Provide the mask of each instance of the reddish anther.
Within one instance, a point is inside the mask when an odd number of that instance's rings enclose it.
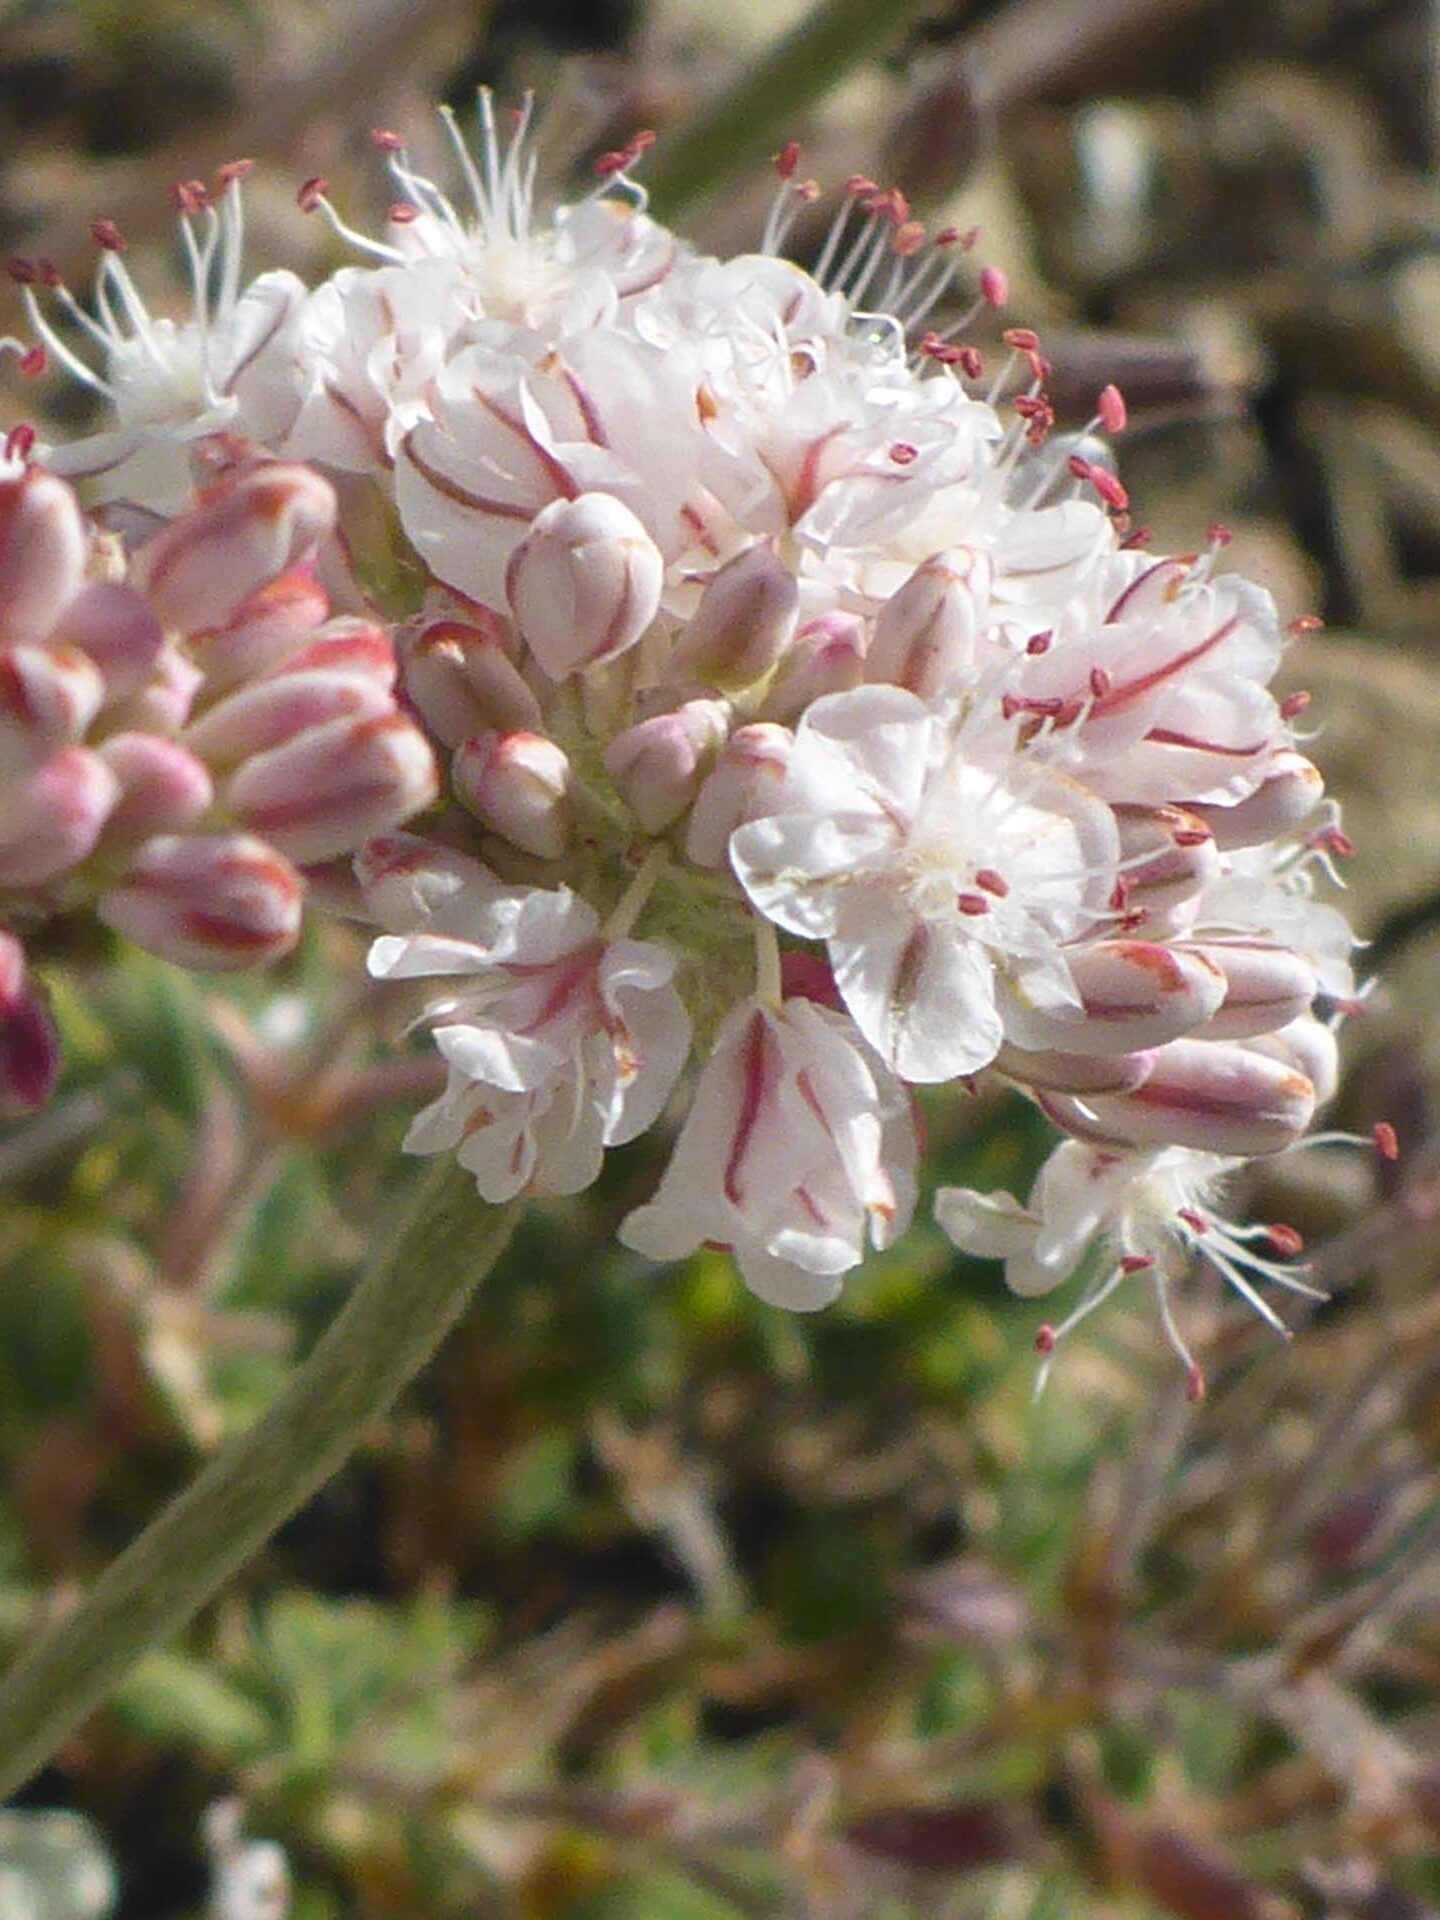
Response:
[[[960,349],[960,364],[962,372],[970,379],[977,380],[983,375],[983,358],[979,350],[970,346],[965,346]]]
[[[1119,1264],[1122,1272],[1129,1275],[1148,1270],[1154,1265],[1154,1257],[1150,1255],[1126,1255],[1121,1258]]]
[[[1312,696],[1308,691],[1298,690],[1285,698],[1281,703],[1280,712],[1282,718],[1288,720],[1295,718],[1307,711],[1311,704]]]
[[[926,230],[921,222],[912,220],[904,223],[898,227],[891,241],[891,251],[900,258],[912,257],[924,247],[926,239]]]
[[[33,449],[37,438],[36,428],[30,423],[22,422],[12,427],[6,437],[4,444],[4,456],[7,461],[27,461]]]
[[[1207,1223],[1203,1215],[1191,1208],[1180,1208],[1177,1217],[1197,1234],[1204,1234],[1207,1229]]]
[[[1044,1323],[1036,1331],[1034,1343],[1036,1352],[1047,1356],[1054,1352],[1057,1342],[1057,1337],[1054,1327],[1048,1323]]]
[[[1007,277],[999,267],[987,266],[980,271],[979,282],[980,291],[984,300],[992,307],[997,309],[1004,306],[1008,298],[1009,289]]]
[[[1103,388],[1097,399],[1097,410],[1102,428],[1109,435],[1114,436],[1124,431],[1127,423],[1127,409],[1121,390],[1112,383]]]
[[[1088,682],[1091,693],[1097,700],[1102,699],[1111,691],[1113,683],[1112,676],[1103,668],[1097,665],[1090,670]]]
[[[1385,1120],[1375,1124],[1372,1133],[1375,1146],[1382,1159],[1393,1162],[1399,1159],[1399,1145],[1397,1133],[1393,1125]]]
[[[7,262],[6,270],[10,278],[19,285],[34,284],[40,276],[38,267],[35,262],[20,256],[13,256]]]
[[[983,893],[963,891],[957,894],[956,899],[957,910],[962,914],[971,917],[978,917],[990,912],[990,903]]]
[[[1206,1398],[1206,1383],[1204,1374],[1198,1364],[1192,1362],[1187,1372],[1186,1399],[1191,1405],[1200,1404]]]
[[[246,178],[254,171],[256,163],[252,157],[241,157],[225,163],[217,168],[215,179],[217,191],[222,191],[237,182]]]
[[[1269,1224],[1266,1229],[1269,1244],[1273,1252],[1282,1259],[1294,1259],[1304,1252],[1304,1241],[1302,1236],[1294,1227],[1282,1222]]]
[[[419,210],[413,203],[400,201],[392,204],[388,211],[389,222],[394,225],[409,225],[419,218]]]
[[[992,868],[981,868],[974,875],[975,882],[978,887],[998,898],[1005,898],[1010,891],[1009,884],[1001,873]]]
[[[889,448],[888,455],[891,462],[897,465],[906,466],[911,465],[918,456],[918,449],[913,444],[905,442],[896,442]]]
[[[1324,630],[1325,622],[1319,615],[1308,614],[1297,617],[1289,625],[1288,630],[1292,637],[1298,638]]]
[[[372,144],[383,153],[398,153],[404,151],[404,142],[398,132],[391,129],[378,127],[371,130],[370,137]]]
[[[793,178],[798,166],[801,150],[800,142],[792,139],[784,143],[774,158],[775,169],[780,179],[787,181]]]
[[[48,364],[48,356],[46,348],[38,343],[26,350],[19,362],[21,373],[27,378],[36,378],[44,373]]]
[[[1025,650],[1028,656],[1035,657],[1041,656],[1048,652],[1053,642],[1054,635],[1052,630],[1045,630],[1032,635],[1027,641]]]
[[[90,227],[91,236],[102,250],[119,253],[125,250],[125,239],[116,222],[107,216],[92,221]]]
[[[329,180],[322,176],[312,176],[303,182],[297,192],[297,204],[302,212],[307,213],[314,212],[329,192]]]
[[[1212,548],[1223,549],[1229,546],[1233,539],[1233,533],[1229,527],[1220,523],[1216,523],[1207,529],[1207,542]]]

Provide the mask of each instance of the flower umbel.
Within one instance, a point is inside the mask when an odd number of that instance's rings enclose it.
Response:
[[[33,465],[14,443],[1,530],[0,909],[15,926],[86,899],[115,927],[188,965],[236,965],[282,952],[297,936],[306,882],[379,928],[369,970],[412,995],[449,1073],[445,1092],[411,1124],[410,1151],[456,1154],[488,1200],[587,1188],[608,1151],[658,1126],[673,1093],[688,1101],[668,1168],[621,1238],[651,1260],[722,1245],[764,1300],[813,1309],[911,1220],[920,1152],[909,1090],[993,1077],[1023,1091],[1064,1133],[1029,1202],[948,1188],[939,1219],[961,1246],[1003,1256],[1017,1292],[1057,1285],[1098,1241],[1106,1259],[1051,1345],[1130,1274],[1150,1274],[1165,1329],[1196,1375],[1171,1304],[1183,1268],[1202,1255],[1268,1320],[1273,1287],[1307,1292],[1287,1231],[1227,1225],[1212,1197],[1249,1158],[1293,1146],[1335,1087],[1335,1023],[1356,1004],[1348,923],[1317,895],[1348,846],[1295,726],[1306,704],[1270,692],[1288,637],[1266,592],[1223,569],[1224,536],[1185,557],[1142,552],[1111,450],[1127,408],[1107,384],[1086,427],[1057,439],[1042,343],[1025,327],[997,332],[1005,275],[973,264],[974,234],[927,230],[899,191],[852,179],[810,273],[779,256],[799,211],[817,196],[788,145],[761,249],[723,262],[692,251],[649,217],[637,175],[648,133],[601,159],[592,191],[547,212],[537,182],[528,100],[507,126],[482,92],[474,142],[444,113],[451,192],[394,131],[374,134],[398,195],[382,238],[349,226],[318,179],[299,193],[357,256],[313,290],[275,273],[243,285],[241,167],[175,190],[194,294],[185,320],[152,318],[108,225],[90,314],[42,266],[20,264],[26,310],[46,352],[111,406],[104,430]],[[44,1011],[17,962],[5,998],[12,1096],[45,1091]],[[60,470],[126,507],[127,542],[88,523]],[[368,581],[406,578],[405,606],[376,606],[355,583],[357,557]],[[83,360],[50,323],[48,296],[94,348]]]

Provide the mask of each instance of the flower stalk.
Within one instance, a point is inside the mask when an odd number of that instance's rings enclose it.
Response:
[[[105,1572],[84,1601],[14,1665],[0,1686],[0,1797],[17,1789],[49,1760],[78,1724],[105,1701],[137,1658],[183,1628],[234,1572],[262,1546],[348,1458],[412,1377],[427,1363],[468,1302],[476,1286],[502,1255],[521,1210],[520,1203],[480,1211],[471,1178],[447,1158],[422,1181],[402,1222],[374,1254],[346,1305],[264,1415],[230,1442]]]

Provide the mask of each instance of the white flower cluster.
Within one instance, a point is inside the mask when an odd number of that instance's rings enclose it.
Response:
[[[1009,1197],[942,1191],[937,1217],[961,1247],[1007,1258],[1010,1284],[1029,1295],[1062,1281],[1098,1240],[1110,1249],[1085,1306],[1133,1271],[1166,1283],[1198,1246],[1269,1317],[1261,1282],[1298,1286],[1290,1230],[1264,1229],[1266,1251],[1210,1212],[1208,1194],[1230,1168],[1298,1142],[1335,1083],[1334,1019],[1354,1000],[1347,922],[1311,894],[1344,840],[1293,728],[1303,701],[1269,692],[1285,641],[1268,594],[1221,570],[1222,534],[1196,555],[1155,558],[1132,533],[1107,446],[1125,418],[1113,387],[1081,436],[1055,437],[1036,336],[1012,329],[989,372],[965,336],[980,312],[1004,302],[1003,276],[985,268],[975,305],[940,332],[975,236],[924,231],[899,193],[852,179],[812,274],[779,257],[792,220],[814,195],[787,147],[764,250],[725,262],[694,253],[648,217],[633,173],[649,136],[602,160],[598,188],[578,205],[537,215],[525,112],[503,137],[483,96],[477,153],[450,124],[465,195],[457,208],[390,133],[376,134],[400,193],[383,241],[352,232],[317,179],[301,194],[361,255],[312,292],[282,273],[240,282],[241,168],[176,190],[198,286],[193,317],[179,325],[148,316],[110,228],[89,316],[42,267],[20,270],[41,340],[114,403],[115,425],[52,457],[111,497],[168,513],[196,436],[224,434],[371,484],[425,579],[396,635],[408,703],[450,765],[449,799],[417,831],[374,840],[357,861],[378,977],[445,981],[426,1009],[450,1082],[408,1135],[413,1152],[457,1152],[486,1197],[581,1190],[598,1176],[604,1149],[649,1129],[698,1054],[688,1113],[659,1191],[622,1225],[625,1243],[658,1260],[721,1244],[767,1301],[814,1309],[912,1217],[919,1153],[910,1086],[1001,1075],[1027,1092],[1066,1135],[1024,1208]],[[46,282],[96,348],[84,362],[48,323]],[[363,561],[362,514],[341,535]]]

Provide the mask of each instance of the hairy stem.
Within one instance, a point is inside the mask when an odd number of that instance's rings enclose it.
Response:
[[[215,1592],[344,1462],[405,1385],[428,1362],[480,1280],[503,1253],[521,1205],[482,1210],[471,1179],[447,1157],[421,1183],[407,1213],[371,1258],[344,1308],[262,1417],[229,1443],[107,1570],[80,1606],[17,1661],[0,1686],[0,1798],[14,1790],[49,1759],[78,1723],[106,1699],[139,1655],[182,1628]]]
[[[889,49],[920,10],[920,0],[820,0],[790,30],[771,45],[708,107],[663,139],[646,161],[643,177],[654,210],[665,219],[712,193],[731,174],[753,166],[758,155],[778,146],[794,132],[803,114],[857,63]]]

